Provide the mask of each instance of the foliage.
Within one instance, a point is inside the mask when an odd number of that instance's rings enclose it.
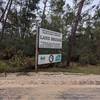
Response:
[[[12,57],[14,58],[10,59],[8,65],[9,65],[11,70],[18,71],[27,71],[34,68],[35,63],[34,62],[34,58],[26,57],[25,58],[22,51],[18,51],[16,55]]]
[[[2,71],[4,67],[6,69],[7,64],[12,69],[16,70],[17,69],[21,69],[21,70],[26,68],[27,70],[31,68],[34,68],[35,49],[36,35],[35,36],[36,30],[35,26],[36,28],[35,22],[36,22],[38,18],[40,23],[41,23],[41,14],[39,11],[41,7],[38,1],[43,2],[40,0],[13,0],[12,5],[7,18],[3,34],[3,38],[2,35],[2,27],[1,27],[4,23],[5,16],[0,23],[0,61],[1,59],[0,66]],[[82,64],[82,65],[87,64],[96,65],[100,64],[100,4],[96,5],[95,5],[89,10],[83,11],[81,15],[81,21],[79,21],[78,30],[77,28],[76,37],[76,43],[71,56],[71,61],[74,62]],[[62,48],[63,61],[64,65],[67,61],[68,53],[68,38],[71,34],[71,30],[72,24],[76,15],[77,9],[79,5],[77,4],[77,0],[72,0],[75,2],[72,6],[68,4],[66,0],[48,0],[45,10],[45,17],[43,21],[43,26],[41,27],[51,30],[59,32],[61,32],[63,36],[63,50]],[[1,0],[0,3],[0,15],[4,12],[6,4],[5,0]],[[48,53],[50,49],[45,49],[47,50],[40,50],[40,53]],[[86,2],[84,7],[85,9],[85,6],[89,6],[87,2]],[[93,10],[93,15],[89,12]],[[90,4],[90,2],[92,1],[88,0]],[[43,9],[40,10],[43,12]],[[7,63],[4,62],[8,61],[7,62]],[[7,69],[8,71],[8,66]]]
[[[17,54],[12,57],[12,59],[10,59],[10,65],[13,67],[19,67],[23,66],[23,58],[24,60],[23,52],[22,51],[18,51]]]
[[[35,50],[35,43],[34,38],[27,38],[23,39],[19,39],[13,40],[14,39],[10,40],[5,40],[0,43],[0,48],[1,46],[0,51],[0,58],[7,59],[9,59],[14,56],[17,52],[18,51],[20,50],[23,51],[24,55],[27,56],[34,56]]]
[[[96,66],[92,65],[82,65],[73,63],[73,65],[71,62],[71,66],[73,67],[69,68],[67,68],[64,66],[57,67],[59,66],[55,67],[57,66],[53,67],[45,68],[42,68],[38,70],[38,71],[42,72],[40,71],[44,72],[63,72],[63,74],[68,75],[71,73],[72,74],[77,74],[82,75],[82,74],[86,75],[87,74],[91,74],[100,75],[100,65]],[[52,74],[54,73],[50,73]]]
[[[9,66],[6,62],[2,61],[0,61],[0,72],[8,72],[9,70]]]

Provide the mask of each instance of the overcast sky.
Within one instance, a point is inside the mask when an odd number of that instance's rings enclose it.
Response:
[[[84,8],[84,10],[87,9],[89,9],[91,6],[100,4],[100,0],[93,0],[93,3],[90,5]],[[70,4],[72,7],[73,4],[73,0],[66,0],[66,4]],[[42,10],[43,8],[43,0],[40,0],[40,4],[39,5]],[[95,12],[93,11],[89,12],[92,14]],[[5,0],[3,1],[7,1],[9,0]],[[49,5],[48,3],[47,5]],[[1,28],[1,24],[0,26]],[[48,8],[47,7],[47,9],[48,9]]]
[[[100,0],[94,0],[92,1],[94,2],[85,8],[89,8],[94,5],[98,5],[100,2]],[[66,0],[66,4],[68,4],[72,6],[73,6],[73,0]],[[40,4],[39,5],[42,10],[43,8],[43,0],[40,0]],[[89,0],[91,1],[93,0]],[[47,5],[49,5],[48,3]],[[48,9],[48,8],[47,7],[47,9]]]

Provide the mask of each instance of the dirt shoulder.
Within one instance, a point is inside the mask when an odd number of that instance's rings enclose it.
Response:
[[[100,76],[98,75],[89,75],[77,74],[73,74],[55,73],[42,72],[40,73],[11,73],[6,76],[8,77],[4,77],[4,74],[0,74],[0,100],[100,100]]]
[[[56,73],[51,72],[53,73],[45,72],[40,72],[38,73],[16,73],[12,74],[14,73],[10,73],[6,76],[8,77],[4,77],[4,74],[0,74],[0,87],[25,87],[23,86],[29,87],[27,86],[31,87],[37,85],[100,85],[100,75],[91,75],[75,74],[70,75],[72,74]]]

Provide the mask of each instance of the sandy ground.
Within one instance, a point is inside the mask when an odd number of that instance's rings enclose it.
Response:
[[[73,74],[73,75],[61,73],[45,73],[41,72],[43,73],[22,73],[8,74],[7,78],[6,76],[5,78],[3,74],[0,74],[0,100],[100,100],[100,76],[98,75],[86,75],[78,74],[80,75]]]

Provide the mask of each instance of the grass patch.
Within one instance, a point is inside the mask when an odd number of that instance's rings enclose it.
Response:
[[[57,67],[47,68],[43,68],[42,70],[42,68],[37,71],[42,72],[40,71],[44,72],[64,72],[64,74],[71,73],[77,73],[90,74],[95,74],[100,75],[100,66],[94,66],[88,65],[84,66],[76,65],[78,66],[68,67],[70,68],[65,67],[67,68],[63,67]]]
[[[7,72],[9,70],[9,66],[6,62],[2,61],[0,61],[0,72],[2,73],[3,72]]]
[[[100,74],[100,66],[75,66],[66,70],[68,71],[66,72],[74,73],[78,73],[91,74]]]
[[[60,67],[62,66],[58,67],[57,66],[51,67],[52,66],[47,67],[43,67],[39,68],[38,66],[38,72],[62,72],[67,75],[67,74],[72,73],[78,73],[89,74],[93,74],[100,75],[100,64],[99,66],[95,66],[87,65],[82,66],[78,64],[74,65],[73,66],[68,68],[69,67],[62,67],[64,66]],[[22,67],[22,65],[19,66],[19,62],[17,61],[18,64],[16,66],[16,62],[14,66],[13,67],[11,63],[10,65],[7,61],[4,61],[0,60],[0,73],[5,72],[31,72],[29,71],[34,72],[34,67],[32,61],[33,63],[33,59],[27,59],[26,58],[25,63]]]

